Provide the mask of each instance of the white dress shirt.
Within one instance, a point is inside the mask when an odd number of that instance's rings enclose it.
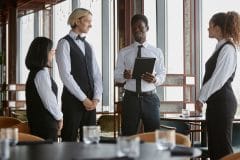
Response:
[[[136,80],[134,79],[126,79],[123,77],[123,73],[125,69],[129,70],[133,70],[134,65],[136,57],[137,57],[138,45],[142,45],[140,43],[136,42],[134,42],[134,43],[120,50],[118,54],[117,62],[114,74],[115,81],[119,83],[123,83],[126,82],[125,86],[123,87],[127,90],[134,91],[135,93],[136,89]],[[165,79],[166,74],[166,70],[164,66],[164,58],[161,49],[153,47],[153,46],[146,42],[144,42],[142,47],[141,50],[141,57],[147,57],[156,58],[155,64],[154,67],[153,74],[155,74],[156,82],[154,83],[149,83],[143,80],[141,80],[141,86],[142,92],[145,92],[155,90],[157,86],[163,83]]]
[[[63,118],[63,114],[60,107],[57,102],[57,98],[52,90],[51,80],[50,75],[48,70],[49,69],[45,67],[44,69],[39,71],[36,75],[34,79],[34,83],[36,87],[38,93],[44,106],[53,116],[56,120],[60,120]]]
[[[230,44],[226,44],[221,50],[217,59],[217,61],[215,69],[211,77],[202,87],[200,91],[199,97],[199,101],[203,102],[202,103],[207,101],[208,98],[217,91],[223,87],[223,86],[232,75],[236,68],[237,64],[237,52],[235,48]],[[226,41],[225,38],[217,43],[215,51],[219,49]]]
[[[65,39],[61,39],[58,44],[56,52],[56,59],[59,71],[60,76],[63,83],[67,88],[71,94],[72,94],[78,99],[83,102],[87,97],[80,87],[74,79],[71,73],[71,67],[70,50],[70,46],[67,40]],[[101,100],[102,92],[102,78],[99,67],[98,67],[94,51],[92,50],[92,62],[93,70],[94,90],[94,94],[93,99]],[[76,40],[77,35],[78,36],[75,32],[71,31],[70,31],[69,35],[81,50],[85,56],[85,47],[84,42],[80,40]]]

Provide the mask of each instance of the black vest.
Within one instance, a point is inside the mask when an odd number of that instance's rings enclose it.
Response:
[[[232,42],[228,41],[227,41],[217,50],[215,52],[208,60],[205,65],[205,73],[203,81],[203,85],[211,78],[216,66],[217,60],[218,57],[221,50],[226,44],[230,44],[234,46]],[[234,72],[231,76],[223,86],[222,88],[217,91],[212,95],[208,98],[207,102],[214,100],[221,95],[227,92],[234,92],[232,91],[231,82],[233,81],[235,73],[235,70]]]
[[[46,126],[50,128],[56,128],[57,126],[57,122],[50,112],[45,108],[37,91],[34,81],[36,74],[42,69],[39,69],[35,70],[31,70],[28,76],[28,78],[26,84],[26,95],[27,113],[27,117],[30,125],[31,127],[31,123],[34,123],[36,126],[36,124],[40,126]],[[52,93],[53,91],[57,99],[57,93],[58,89],[56,84],[52,78],[51,77]]]
[[[68,35],[64,37],[68,42],[70,46],[70,53],[71,69],[71,73],[73,77],[76,82],[87,96],[87,97],[91,98],[93,94],[94,85],[93,80],[93,75],[92,56],[92,50],[89,44],[85,41],[84,40],[85,48],[85,57],[81,50],[69,35]],[[66,92],[68,92],[65,86],[64,87],[63,95]]]

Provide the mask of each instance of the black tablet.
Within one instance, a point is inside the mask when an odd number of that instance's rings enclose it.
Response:
[[[144,57],[140,57],[142,58],[136,58],[135,61],[134,67],[132,75],[132,78],[135,79],[140,78],[142,74],[145,74],[146,72],[151,73],[153,72],[155,62],[156,58]]]

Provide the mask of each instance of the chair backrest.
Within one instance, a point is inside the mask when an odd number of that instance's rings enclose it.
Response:
[[[191,142],[190,138],[185,135],[180,133],[176,133],[176,144],[182,145],[187,147],[191,147]]]
[[[190,127],[187,123],[179,121],[175,121],[161,120],[161,125],[165,125],[167,126],[176,128],[176,132],[179,133],[186,135],[189,135],[190,131]]]
[[[104,132],[112,132],[116,131],[118,127],[117,118],[118,118],[117,115],[109,115],[111,114],[107,115],[108,114],[104,115],[101,115],[97,121],[97,124],[101,126],[101,131]]]
[[[18,136],[19,139],[17,140],[20,142],[29,142],[40,141],[44,141],[44,139],[40,137],[33,135],[25,133],[19,133]]]
[[[0,128],[5,128],[12,127],[14,125],[21,123],[22,121],[18,119],[11,117],[4,116],[0,116]]]
[[[232,134],[232,146],[236,146],[239,147],[240,143],[240,135],[239,137],[240,133],[240,123],[233,123]]]
[[[240,160],[240,152],[235,153],[231,154],[230,154],[222,158],[221,160]]]
[[[18,131],[22,133],[26,133],[30,134],[30,129],[28,125],[28,122],[21,122],[23,123],[19,123],[11,127],[18,128]]]
[[[155,139],[155,132],[145,132],[147,133],[142,133],[135,135],[131,136],[134,137],[139,136],[141,141],[148,142],[154,142],[154,144],[156,140]],[[191,143],[190,139],[186,136],[180,133],[176,133],[176,144],[181,145],[188,147],[191,147]]]

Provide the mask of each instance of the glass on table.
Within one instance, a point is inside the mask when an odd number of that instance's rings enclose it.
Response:
[[[155,133],[156,145],[158,150],[165,150],[174,148],[176,143],[175,140],[176,142],[175,134],[175,130],[173,129],[169,129],[167,130],[156,130]]]
[[[9,159],[10,155],[10,147],[9,140],[8,139],[4,139],[0,138],[0,159],[3,160]]]
[[[182,109],[182,117],[185,118],[190,117],[190,111],[186,109]]]
[[[1,128],[0,131],[0,135],[1,139],[8,139],[9,142],[11,146],[13,146],[17,144],[18,142],[18,128]]]
[[[100,126],[83,126],[83,142],[86,144],[98,144],[100,140],[100,136],[101,130]]]
[[[15,136],[13,136],[14,129],[10,128],[1,128],[0,131],[0,159],[2,160],[9,159],[10,155],[10,142],[13,144],[11,145],[15,144]],[[18,137],[18,133],[17,131],[17,135]]]
[[[118,157],[122,157],[126,156],[132,158],[138,158],[140,154],[140,138],[138,137],[128,137],[122,136],[117,138],[117,155]]]

